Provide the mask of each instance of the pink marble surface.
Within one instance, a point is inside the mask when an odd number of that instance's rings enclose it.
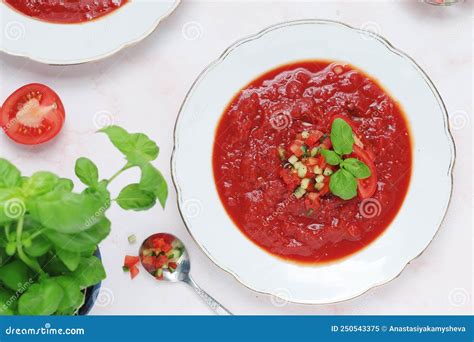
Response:
[[[198,74],[228,46],[240,38],[253,34],[270,25],[289,20],[309,18],[333,19],[378,32],[415,59],[430,76],[440,92],[447,106],[458,153],[455,171],[455,187],[451,205],[442,228],[424,254],[410,264],[397,279],[350,301],[332,305],[310,306],[292,304],[250,291],[207,259],[188,235],[178,213],[175,194],[172,190],[165,212],[157,207],[146,213],[124,212],[115,207],[108,213],[114,225],[111,235],[101,246],[108,275],[93,314],[205,314],[212,313],[185,284],[157,284],[151,277],[141,276],[132,282],[120,269],[124,254],[136,254],[137,246],[130,246],[126,238],[134,232],[139,240],[157,231],[169,231],[181,237],[188,246],[192,259],[193,274],[197,281],[235,314],[472,314],[473,253],[472,200],[472,77],[473,59],[472,48],[473,10],[471,1],[449,8],[437,8],[414,1],[285,1],[274,3],[269,1],[186,1],[145,41],[101,62],[65,67],[49,66],[0,54],[0,98],[4,99],[11,92],[26,83],[35,82],[46,83],[58,91],[67,109],[67,123],[61,136],[50,144],[36,148],[24,148],[11,143],[4,135],[0,135],[0,155],[19,165],[26,174],[41,169],[51,170],[67,177],[73,177],[74,160],[80,156],[87,156],[96,161],[105,177],[122,164],[122,157],[111,148],[104,137],[94,134],[98,127],[108,123],[120,124],[131,131],[146,132],[162,147],[157,164],[171,184],[169,161],[173,145],[172,135],[175,119],[184,96]],[[121,185],[138,175],[131,173],[126,180],[119,179],[113,190],[119,192]]]

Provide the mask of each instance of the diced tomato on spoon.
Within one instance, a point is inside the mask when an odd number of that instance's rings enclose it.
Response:
[[[0,125],[7,135],[14,141],[21,144],[30,145],[40,144],[49,141],[59,134],[63,126],[65,119],[65,111],[62,103],[58,95],[50,88],[42,84],[29,84],[22,87],[17,90],[7,98],[2,107],[0,115]]]

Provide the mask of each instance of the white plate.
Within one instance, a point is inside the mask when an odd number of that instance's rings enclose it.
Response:
[[[423,252],[436,233],[443,219],[450,200],[452,187],[452,169],[455,155],[454,144],[448,128],[447,114],[440,96],[427,76],[414,61],[377,35],[352,28],[340,23],[317,20],[307,20],[280,24],[235,44],[201,74],[189,92],[182,106],[176,126],[172,171],[178,194],[178,204],[188,230],[210,259],[246,286],[256,291],[275,295],[289,301],[311,304],[330,303],[350,299],[363,293],[372,287],[383,284],[395,278],[409,262]],[[413,140],[413,172],[407,196],[396,218],[382,235],[367,247],[345,259],[330,264],[310,266],[287,262],[265,252],[244,236],[228,216],[220,200],[214,183],[212,167],[212,148],[218,120],[231,99],[241,88],[266,71],[289,62],[309,59],[327,59],[350,63],[376,78],[392,96],[400,102],[408,118]]]
[[[143,0],[133,0],[108,15],[89,22],[76,24],[58,24],[37,20],[22,14],[4,3],[0,0],[0,25],[1,29],[0,36],[0,50],[12,55],[26,57],[42,63],[61,65],[77,64],[105,58],[115,53],[125,47],[140,41],[149,35],[156,28],[160,21],[170,15],[179,4],[181,0],[159,0],[155,1]]]

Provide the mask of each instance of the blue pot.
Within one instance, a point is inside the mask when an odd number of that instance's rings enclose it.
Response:
[[[99,283],[93,286],[89,287],[85,289],[85,302],[83,306],[79,309],[78,314],[79,315],[85,315],[89,314],[97,298],[101,286],[101,282],[99,282]],[[99,248],[97,248],[94,254],[97,258],[101,260],[101,254]]]

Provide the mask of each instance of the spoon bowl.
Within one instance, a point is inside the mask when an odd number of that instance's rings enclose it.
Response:
[[[156,233],[145,239],[140,248],[139,253],[140,261],[147,272],[159,281],[163,281],[175,283],[178,282],[183,282],[191,286],[200,297],[219,315],[231,315],[231,313],[213,298],[198,286],[191,277],[190,273],[191,267],[190,257],[182,241],[172,234],[166,233]]]

